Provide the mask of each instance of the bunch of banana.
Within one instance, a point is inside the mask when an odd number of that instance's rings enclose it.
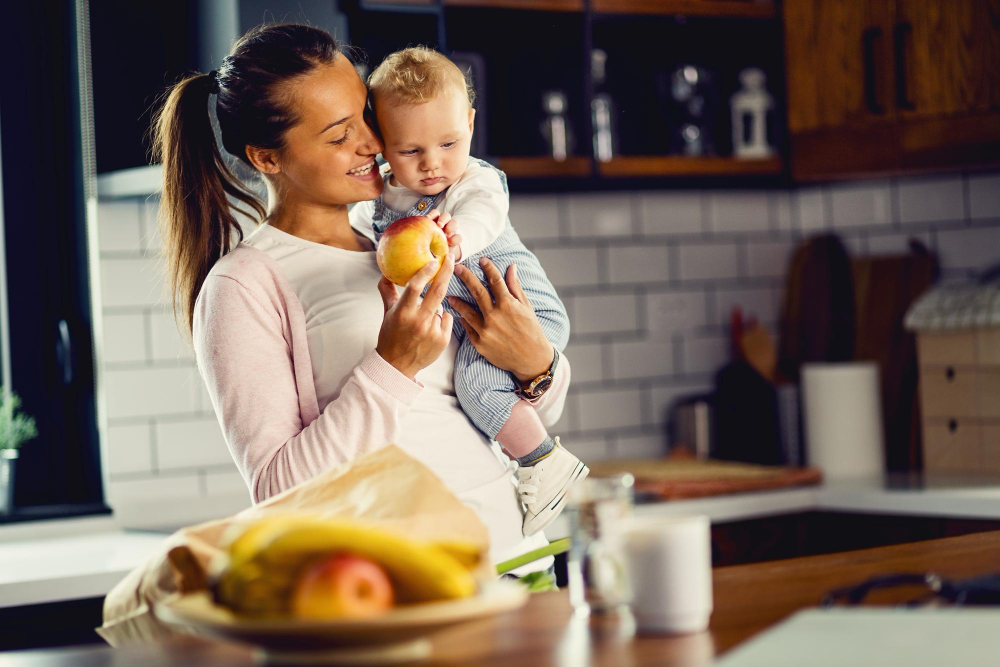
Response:
[[[404,604],[465,597],[475,593],[476,583],[471,570],[479,563],[480,553],[474,545],[457,542],[436,544],[419,542],[383,529],[348,520],[289,515],[262,518],[244,529],[229,545],[228,556],[214,587],[216,601],[241,615],[261,617],[280,617],[290,615],[290,596],[303,568],[320,557],[338,553],[347,553],[369,559],[383,567],[392,581],[397,603]]]

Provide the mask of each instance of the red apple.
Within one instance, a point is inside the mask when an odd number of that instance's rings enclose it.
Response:
[[[439,268],[449,251],[446,234],[431,219],[424,216],[411,216],[400,219],[389,226],[380,238],[376,255],[379,268],[386,278],[397,285],[405,285],[424,265],[433,260],[437,260]]]
[[[295,617],[316,620],[343,618],[363,618],[378,615],[390,609],[394,602],[394,593],[390,579],[383,568],[369,559],[347,554],[339,554],[325,557],[307,566],[294,587],[292,598],[292,612]]]

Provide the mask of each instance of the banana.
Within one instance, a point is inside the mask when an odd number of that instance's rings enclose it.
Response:
[[[403,604],[470,596],[476,591],[476,583],[466,564],[471,562],[472,547],[453,543],[439,547],[433,544],[418,542],[382,529],[347,520],[294,516],[275,516],[262,518],[243,531],[229,546],[229,562],[218,580],[215,590],[216,600],[240,614],[259,616],[281,616],[290,614],[289,602],[296,579],[303,566],[318,557],[346,551],[367,558],[381,565],[392,579],[398,603]]]

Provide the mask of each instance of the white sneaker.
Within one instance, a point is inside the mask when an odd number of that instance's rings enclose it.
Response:
[[[533,466],[519,467],[517,471],[518,481],[518,494],[525,507],[525,514],[523,522],[523,534],[527,536],[540,531],[552,522],[564,508],[567,492],[574,483],[586,477],[589,473],[589,468],[574,455],[562,447],[557,436],[554,449],[548,455]]]

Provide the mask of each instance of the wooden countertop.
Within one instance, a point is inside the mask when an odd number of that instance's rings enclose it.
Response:
[[[816,605],[826,591],[857,582],[879,573],[933,571],[945,577],[961,578],[996,571],[1000,562],[1000,531],[850,552],[721,568],[714,571],[715,607],[710,633],[683,637],[649,636],[622,639],[592,631],[586,620],[572,617],[565,591],[534,595],[523,610],[481,621],[471,622],[435,635],[432,659],[425,665],[533,666],[624,665],[687,665],[704,663],[713,652],[722,653],[800,609]],[[179,639],[173,643],[117,650],[102,646],[4,653],[5,667],[73,664],[104,665],[178,665],[249,666],[255,664],[250,650],[238,646],[210,643],[194,639]],[[883,595],[878,602],[890,602],[914,595],[912,591],[901,591],[893,598]]]

